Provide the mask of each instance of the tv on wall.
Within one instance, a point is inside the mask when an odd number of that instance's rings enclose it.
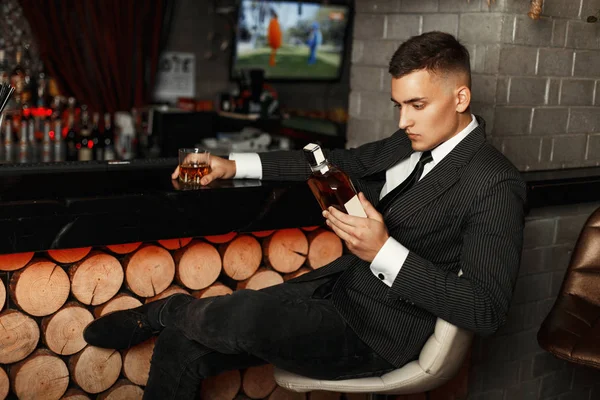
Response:
[[[238,26],[231,66],[231,77],[238,78],[242,69],[264,69],[265,79],[273,81],[290,80],[333,81],[340,78],[346,51],[345,46],[348,33],[351,10],[348,5],[324,4],[310,2],[242,0],[238,14]]]

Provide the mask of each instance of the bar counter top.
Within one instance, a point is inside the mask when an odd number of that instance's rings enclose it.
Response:
[[[57,171],[42,168],[11,172],[0,165],[0,254],[116,244],[174,238],[225,234],[233,231],[246,232],[306,226],[321,225],[323,221],[319,207],[305,182],[242,180],[217,181],[208,186],[192,190],[185,190],[169,177],[176,164],[176,158],[148,168],[121,166],[117,168],[97,168],[84,171],[79,169]],[[529,208],[597,201],[600,199],[600,167],[566,170],[523,172],[528,187]]]
[[[304,226],[320,225],[323,221],[318,205],[305,182],[270,182],[254,180],[237,180],[215,181],[211,185],[193,190],[179,188],[178,182],[171,180],[170,175],[177,163],[174,158],[172,164],[146,170],[135,168],[120,168],[115,171],[85,171],[0,174],[0,254],[148,241],[164,239],[224,234],[234,231],[246,232]]]

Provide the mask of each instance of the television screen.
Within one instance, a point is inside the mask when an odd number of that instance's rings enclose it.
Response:
[[[242,0],[239,11],[237,32],[231,72],[233,77],[239,77],[241,69],[264,69],[266,80],[335,80],[339,78],[343,63],[345,42],[351,9],[347,5],[321,4],[304,2],[252,0]]]

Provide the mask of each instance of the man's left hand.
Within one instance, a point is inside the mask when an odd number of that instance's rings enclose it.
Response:
[[[363,193],[359,193],[359,199],[365,211],[367,218],[351,216],[332,207],[323,212],[327,225],[345,242],[347,247],[351,252],[364,261],[371,262],[388,239],[389,235],[382,216],[365,197]]]

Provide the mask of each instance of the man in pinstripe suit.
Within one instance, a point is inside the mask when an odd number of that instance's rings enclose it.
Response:
[[[359,197],[368,218],[354,217],[333,209],[322,212],[328,225],[346,243],[349,253],[326,266],[281,285],[258,291],[238,291],[229,296],[199,300],[182,294],[132,310],[114,313],[93,322],[84,332],[88,343],[113,349],[131,346],[159,333],[145,398],[193,398],[203,378],[227,370],[267,363],[314,378],[335,379],[383,374],[416,358],[439,317],[482,335],[493,334],[505,321],[518,271],[522,241],[525,187],[518,171],[485,139],[485,121],[470,114],[470,64],[468,52],[453,36],[435,31],[413,37],[399,47],[390,62],[392,104],[399,109],[399,130],[388,138],[347,150],[334,150],[327,153],[329,160],[348,173],[361,193]],[[275,152],[262,154],[232,154],[228,160],[216,157],[211,161],[212,173],[203,178],[202,185],[215,179],[246,178],[305,180],[310,172],[301,152]],[[411,178],[417,183],[406,185]]]

